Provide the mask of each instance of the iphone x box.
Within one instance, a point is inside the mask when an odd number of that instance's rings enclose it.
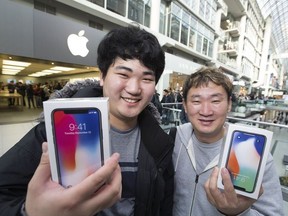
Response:
[[[258,198],[266,163],[267,157],[269,153],[273,134],[272,132],[267,130],[251,126],[240,125],[234,124],[227,124],[226,137],[225,135],[222,151],[221,150],[219,165],[220,169],[224,167],[227,169],[230,175],[232,183],[234,186],[236,193],[255,199]],[[219,172],[217,184],[219,189],[224,189],[221,175]]]
[[[108,120],[109,111],[108,98],[103,97],[101,98],[70,98],[52,99],[44,102],[44,112],[49,154],[51,169],[52,179],[65,187],[70,187],[80,182],[88,176],[93,173],[103,165],[105,160],[111,155],[110,149],[109,130],[109,118]]]

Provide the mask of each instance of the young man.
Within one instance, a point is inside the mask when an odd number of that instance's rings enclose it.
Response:
[[[98,47],[98,66],[101,72],[100,82],[91,80],[67,85],[61,90],[56,92],[53,97],[97,97],[102,96],[109,97],[110,111],[110,136],[112,152],[118,152],[120,156],[120,164],[122,175],[122,190],[121,199],[109,208],[102,210],[118,198],[118,192],[112,183],[118,180],[118,173],[111,172],[113,178],[116,174],[117,179],[109,181],[104,186],[97,190],[106,180],[98,181],[103,175],[97,171],[82,182],[68,189],[62,187],[49,179],[51,175],[50,170],[46,167],[44,172],[41,167],[50,165],[47,161],[41,160],[39,167],[35,172],[41,156],[41,143],[47,140],[43,122],[33,129],[17,144],[0,159],[0,215],[19,215],[23,202],[29,216],[56,215],[73,215],[90,216],[100,211],[97,215],[172,215],[172,211],[174,184],[172,157],[173,147],[173,139],[163,131],[154,117],[153,112],[157,113],[156,109],[150,102],[154,93],[156,84],[164,70],[165,62],[164,53],[155,36],[136,27],[128,27],[113,30],[107,34]],[[105,203],[99,203],[103,199],[108,198],[109,194],[113,198]],[[108,188],[103,197],[102,193],[106,188],[111,187],[111,194]],[[112,162],[117,161],[117,155],[112,157]]]
[[[231,108],[232,84],[227,76],[217,69],[211,68],[203,68],[188,77],[184,85],[183,96],[184,101],[183,104],[190,122],[179,126],[178,125],[173,156],[173,160],[175,168],[175,185],[173,215],[177,216],[220,215],[284,215],[282,204],[283,203],[281,190],[278,177],[273,162],[273,157],[269,155],[262,184],[263,192],[257,200],[255,200],[242,196],[236,194],[231,181],[229,173],[226,169],[222,169],[221,173],[225,187],[224,192],[220,191],[217,187],[217,179],[219,172],[217,166],[225,128],[225,123],[227,115]]]

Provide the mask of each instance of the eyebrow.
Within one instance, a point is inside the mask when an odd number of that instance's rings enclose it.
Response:
[[[125,70],[130,72],[134,72],[133,71],[131,68],[124,66],[116,66],[116,68],[115,66],[116,70]],[[155,75],[154,71],[150,70],[142,72],[145,74],[143,75],[151,75],[155,76]]]
[[[210,97],[223,97],[225,96],[221,93],[217,93],[210,95]],[[199,94],[195,94],[190,97],[193,98],[201,97],[201,95]]]

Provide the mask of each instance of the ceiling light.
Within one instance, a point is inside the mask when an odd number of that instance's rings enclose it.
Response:
[[[27,76],[36,77],[40,77],[41,75],[34,73]]]
[[[10,75],[14,75],[18,73],[18,71],[10,71],[2,70],[2,74]]]
[[[49,69],[51,70],[48,69],[46,70],[41,71],[41,72],[54,73],[58,73],[62,71],[57,71],[53,70]]]
[[[7,69],[15,69],[22,70],[26,68],[24,67],[14,66],[10,65],[3,65],[2,68]]]
[[[2,69],[2,71],[16,72],[17,73],[21,71],[20,69]]]
[[[3,64],[10,65],[21,66],[26,67],[30,65],[32,63],[17,61],[7,60],[3,60]]]
[[[65,71],[67,71],[75,70],[75,68],[63,67],[57,66],[50,69],[54,70]]]

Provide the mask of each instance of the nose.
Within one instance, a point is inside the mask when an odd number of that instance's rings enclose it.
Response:
[[[137,95],[141,93],[140,81],[139,80],[135,78],[131,78],[126,84],[126,88],[125,88],[127,92],[133,95]]]
[[[213,114],[213,110],[211,104],[208,102],[203,102],[200,109],[200,115],[207,116],[211,115]]]

